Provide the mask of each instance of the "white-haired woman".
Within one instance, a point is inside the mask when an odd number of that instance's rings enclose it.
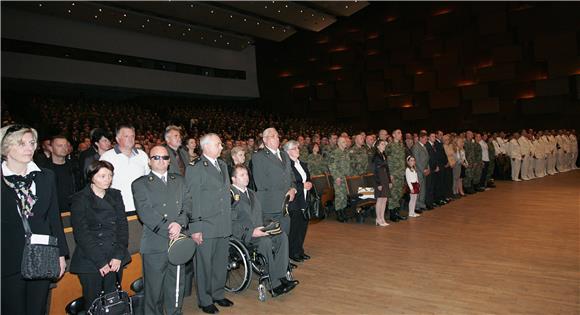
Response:
[[[54,174],[51,170],[40,168],[32,161],[38,138],[36,130],[28,126],[22,125],[12,125],[0,129],[0,140],[2,153],[1,214],[1,262],[2,266],[1,275],[2,285],[1,300],[1,314],[46,314],[46,309],[50,280],[24,280],[21,274],[21,265],[23,250],[25,243],[25,233],[24,222],[27,221],[33,234],[50,235],[58,239],[60,270],[59,277],[63,275],[66,267],[65,257],[69,253],[60,217]]]

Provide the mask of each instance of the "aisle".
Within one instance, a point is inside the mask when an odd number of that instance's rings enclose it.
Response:
[[[373,226],[369,219],[366,224],[342,224],[330,219],[310,225],[307,237],[306,250],[314,258],[300,265],[294,274],[302,283],[288,295],[262,303],[257,300],[256,283],[243,293],[226,295],[237,304],[231,309],[220,308],[220,314],[487,314],[578,314],[580,307],[580,170],[524,182],[498,182],[496,189],[470,196],[429,212],[419,218],[382,228]],[[196,307],[195,297],[190,297],[185,300],[185,314],[204,314]]]

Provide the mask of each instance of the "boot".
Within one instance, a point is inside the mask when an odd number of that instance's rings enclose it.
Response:
[[[347,220],[347,218],[345,214],[344,213],[344,209],[340,210],[337,210],[337,220],[342,223],[346,222]]]
[[[397,209],[394,209],[395,214],[398,219],[401,220],[407,220],[407,217],[406,216],[402,216],[400,213],[400,208],[395,208]]]
[[[388,209],[390,221],[394,222],[398,222],[399,220],[399,219],[396,214],[395,209]]]

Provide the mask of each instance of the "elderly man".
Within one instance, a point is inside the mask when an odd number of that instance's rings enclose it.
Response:
[[[271,236],[262,230],[265,224],[263,217],[261,204],[254,191],[247,188],[249,181],[248,169],[243,165],[239,164],[234,166],[231,176],[232,212],[233,221],[232,230],[234,236],[246,244],[256,246],[259,253],[263,255],[266,260],[268,272],[271,281],[273,296],[278,296],[288,292],[295,288],[297,281],[287,281],[286,274],[289,264],[289,252],[287,235],[283,233],[277,235]]]
[[[213,314],[220,312],[214,303],[224,307],[231,307],[234,303],[226,298],[224,289],[227,275],[228,249],[228,240],[232,232],[230,194],[230,180],[226,163],[218,159],[223,148],[220,138],[215,134],[211,133],[201,137],[200,144],[203,153],[194,164],[186,169],[186,180],[192,204],[192,213],[189,228],[193,240],[197,243],[198,247],[194,260],[195,278],[196,282],[198,305],[204,313]]]
[[[292,170],[291,161],[287,153],[279,149],[280,143],[278,133],[275,128],[268,128],[262,133],[263,141],[265,148],[255,153],[252,158],[251,165],[251,170],[253,175],[255,186],[257,190],[256,194],[263,208],[263,214],[265,221],[274,220],[280,222],[283,231],[288,235],[290,231],[290,218],[284,213],[283,208],[285,197],[289,195],[289,201],[293,200],[297,191],[295,187],[295,178]]]
[[[182,314],[184,280],[180,281],[178,288],[178,304],[175,304],[176,298],[177,266],[169,264],[167,252],[170,240],[176,239],[189,222],[188,217],[192,200],[187,194],[184,178],[176,173],[168,172],[170,156],[167,149],[162,146],[156,146],[151,149],[149,161],[151,172],[139,178],[132,183],[133,196],[139,217],[144,226],[141,241],[142,271],[143,269],[145,303],[144,308],[144,314],[165,314]],[[180,268],[179,280],[184,278],[184,268]]]
[[[135,144],[135,129],[130,125],[122,124],[117,127],[116,134],[117,145],[112,149],[105,152],[100,158],[100,160],[108,161],[114,166],[115,172],[111,188],[120,189],[125,207],[125,212],[136,211],[131,186],[132,182],[136,179],[151,172],[148,165],[148,156],[144,151],[134,148]]]
[[[174,125],[169,125],[165,131],[164,136],[166,143],[165,147],[168,151],[170,158],[169,168],[169,172],[177,174],[184,176],[186,167],[189,163],[189,154],[186,148],[182,147],[182,141],[181,128]]]

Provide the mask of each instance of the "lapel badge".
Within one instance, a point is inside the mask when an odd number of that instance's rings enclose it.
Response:
[[[168,176],[170,177],[170,179],[174,180],[175,178],[175,176],[173,175]]]
[[[207,167],[208,166],[208,162],[207,161],[203,161],[203,165]]]
[[[153,176],[149,176],[148,179],[149,181],[153,181],[154,180]]]
[[[237,201],[241,200],[240,199],[240,195],[239,194],[235,194],[234,196],[234,200]]]

